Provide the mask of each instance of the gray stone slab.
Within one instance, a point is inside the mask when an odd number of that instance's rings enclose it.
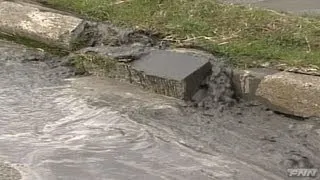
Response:
[[[0,31],[8,34],[15,35],[43,42],[49,45],[53,45],[58,46],[69,49],[73,40],[73,32],[84,20],[75,17],[58,13],[48,11],[42,7],[25,3],[21,3],[6,1],[0,1]]]
[[[242,98],[246,100],[256,100],[256,91],[260,83],[263,79],[265,76],[273,74],[278,72],[280,71],[270,69],[260,68],[252,68],[254,69],[240,70],[235,69],[233,73],[234,74],[232,80],[235,93],[237,97]]]
[[[193,52],[186,50],[178,52],[178,49],[170,50],[153,50],[145,55],[133,61],[123,61],[120,59],[114,59],[113,54],[97,51],[93,54],[93,50],[91,47],[91,51],[80,51],[78,55],[71,56],[72,59],[75,59],[82,64],[82,70],[100,76],[105,76],[123,81],[126,81],[156,93],[180,99],[191,100],[192,96],[199,90],[201,84],[212,73],[212,66],[210,62],[212,56],[204,55],[198,52]],[[128,52],[123,52],[126,54],[135,53],[129,49]]]
[[[208,59],[204,56],[198,56],[190,54],[173,51],[154,50],[147,55],[136,61],[132,62],[132,68],[147,75],[179,82],[183,90],[183,99],[189,99],[198,91],[199,87],[203,80],[210,75],[212,66]]]
[[[188,77],[193,73],[207,64],[208,64],[208,59],[201,58],[189,55],[189,54],[170,51],[153,50],[148,55],[133,63],[133,67],[137,70],[145,72],[147,74],[180,81],[184,80]]]
[[[280,72],[276,70],[257,68],[258,69],[238,70],[234,70],[233,85],[237,96],[246,100],[257,101],[267,106],[272,110],[286,114],[307,118],[312,117],[320,117],[320,77],[295,73],[285,72]]]
[[[320,117],[320,77],[286,72],[281,72],[275,74],[266,76],[261,82],[256,92],[256,95],[274,110],[288,114],[303,117]]]

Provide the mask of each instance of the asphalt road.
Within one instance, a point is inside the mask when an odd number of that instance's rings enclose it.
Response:
[[[320,0],[223,0],[221,1],[226,2],[238,4],[251,4],[258,7],[274,9],[275,10],[291,12],[298,13],[316,13],[320,14]]]

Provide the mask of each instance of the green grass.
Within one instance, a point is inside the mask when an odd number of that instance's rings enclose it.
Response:
[[[98,20],[108,20],[118,25],[134,27],[138,29],[149,30],[162,34],[164,38],[173,42],[178,46],[193,46],[200,47],[208,51],[221,54],[229,58],[234,65],[239,66],[255,66],[265,62],[280,63],[284,63],[290,66],[316,66],[320,67],[320,22],[319,18],[297,16],[241,6],[229,5],[217,3],[215,0],[130,0],[116,5],[116,0],[48,0],[48,5],[60,9],[68,10],[91,19]]]

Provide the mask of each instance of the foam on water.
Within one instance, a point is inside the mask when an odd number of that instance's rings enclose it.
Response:
[[[63,180],[146,179],[187,179],[194,180],[221,179],[225,180],[232,179],[285,179],[286,175],[287,161],[304,165],[320,166],[320,158],[319,124],[315,122],[295,122],[291,119],[276,115],[260,106],[255,107],[238,104],[232,100],[232,92],[230,86],[230,71],[218,62],[214,62],[213,74],[207,81],[207,97],[198,103],[199,109],[182,107],[183,102],[175,99],[153,94],[130,85],[102,78],[89,77],[64,79],[70,73],[68,69],[52,63],[47,63],[44,56],[37,57],[38,61],[26,61],[31,55],[24,48],[0,46],[0,64],[10,62],[10,66],[0,66],[0,153],[1,161],[7,161],[20,171],[25,180]],[[32,57],[38,55],[32,51]],[[25,168],[17,168],[21,164]]]
[[[187,156],[186,148],[169,142],[175,139],[169,129],[165,130],[168,142],[162,140],[155,137],[155,130],[130,119],[128,115],[124,112],[129,109],[134,111],[144,106],[154,109],[177,109],[169,104],[174,100],[151,95],[142,91],[133,92],[131,86],[124,85],[117,88],[120,84],[105,84],[100,88],[99,93],[95,92],[91,83],[101,86],[103,80],[85,79],[71,79],[47,86],[48,82],[40,84],[46,80],[47,74],[39,68],[39,65],[29,64],[22,65],[18,62],[14,62],[8,72],[5,68],[0,71],[6,71],[5,75],[0,77],[2,90],[0,94],[1,104],[0,108],[3,113],[0,119],[1,128],[0,143],[0,154],[13,164],[22,164],[25,168],[17,168],[25,180],[44,179],[48,180],[59,179],[124,179],[132,178],[137,179],[145,178],[150,179],[185,179],[186,176],[190,178],[207,179],[212,165],[204,165],[199,161],[194,161],[192,155]],[[107,95],[106,99],[100,99],[101,95]],[[14,75],[10,74],[15,71],[21,71]],[[31,76],[23,76],[24,72]],[[227,173],[223,177],[231,176]],[[201,170],[208,168],[205,172]],[[83,87],[82,91],[78,87]]]

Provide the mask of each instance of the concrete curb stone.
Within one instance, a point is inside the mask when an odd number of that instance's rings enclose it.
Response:
[[[265,100],[267,104],[271,104],[273,106],[278,107],[279,111],[284,113],[293,115],[301,117],[320,117],[320,77],[307,75],[298,74],[286,72],[281,72],[273,75],[269,75],[264,78],[259,85],[256,94],[260,98]]]
[[[196,54],[191,54],[194,52],[181,52],[170,50],[163,50],[149,49],[144,52],[140,59],[132,61],[128,60],[118,59],[111,54],[99,51],[95,53],[91,52],[93,48],[89,48],[88,53],[81,49],[78,53],[71,55],[71,59],[76,59],[77,64],[81,64],[81,68],[86,72],[100,76],[105,76],[123,81],[129,82],[156,93],[181,99],[187,100],[191,100],[192,96],[198,91],[202,82],[210,75],[212,66],[207,56],[203,56]],[[108,50],[112,52],[114,47],[109,47]],[[123,50],[127,49],[131,51],[129,48],[123,48]],[[122,54],[126,54],[128,52],[122,52]]]
[[[47,8],[42,8],[41,6],[33,5],[25,3],[19,3],[7,1],[0,1],[0,31],[4,33],[16,36],[20,36],[42,42],[51,46],[59,46],[68,49],[72,49],[72,42],[75,38],[75,34],[73,33],[77,28],[83,21],[83,20],[76,17],[53,12],[47,10]]]
[[[241,69],[234,69],[233,72],[233,80],[232,78],[233,85],[235,92],[236,97],[241,98],[247,100],[256,100],[257,97],[255,93],[259,85],[263,79],[263,78],[267,76],[278,72],[277,70],[268,69],[254,68],[252,69],[243,70]]]
[[[282,72],[265,69],[251,69],[247,70],[236,70],[234,73],[233,81],[237,96],[249,100],[256,100],[266,105],[272,110],[286,114],[305,118],[316,117],[320,117],[320,77],[308,75],[286,72]]]

